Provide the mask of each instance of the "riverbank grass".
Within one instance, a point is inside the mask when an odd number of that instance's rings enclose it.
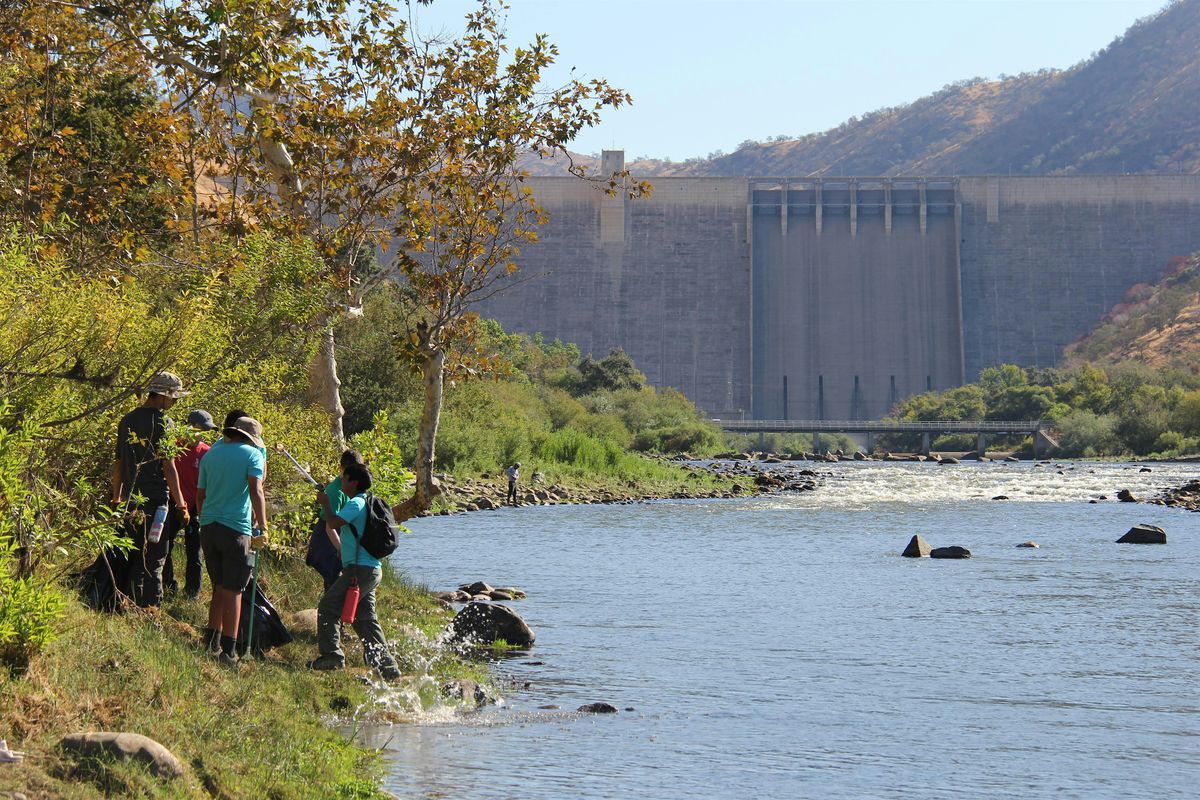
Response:
[[[369,798],[386,796],[377,789],[383,768],[377,755],[335,731],[334,723],[350,727],[373,707],[365,667],[320,674],[304,666],[317,653],[314,636],[293,630],[296,641],[231,670],[202,653],[195,632],[206,616],[207,601],[171,600],[163,609],[111,615],[92,612],[69,595],[60,637],[33,659],[25,676],[0,675],[0,736],[28,754],[24,763],[0,766],[0,792],[22,792],[32,797],[93,798],[121,796],[160,798]],[[378,604],[387,635],[411,656],[401,663],[421,662],[436,678],[459,677],[487,680],[482,667],[429,650],[427,644],[450,616],[425,590],[390,573],[380,587]],[[136,732],[161,742],[186,764],[185,778],[162,781],[141,764],[73,760],[57,748],[66,733],[99,730]],[[316,574],[296,562],[295,554],[288,558],[266,557],[260,569],[265,592],[285,615],[314,606],[321,587]],[[349,663],[361,665],[361,653],[356,641],[346,648]],[[426,650],[422,658],[413,658],[414,650]]]

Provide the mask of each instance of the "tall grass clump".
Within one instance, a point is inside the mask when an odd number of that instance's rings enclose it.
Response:
[[[615,475],[628,457],[626,452],[614,442],[608,439],[597,439],[579,431],[571,429],[562,429],[551,434],[542,442],[538,453],[541,458],[561,466],[604,475]]]

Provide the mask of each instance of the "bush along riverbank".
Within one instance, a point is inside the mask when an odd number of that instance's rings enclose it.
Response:
[[[305,665],[317,653],[313,610],[320,593],[320,579],[293,553],[263,556],[260,568],[262,586],[287,623],[296,640],[230,670],[201,652],[198,632],[207,609],[206,591],[199,601],[169,599],[161,609],[97,614],[65,593],[59,597],[65,608],[61,635],[34,656],[21,676],[0,669],[0,736],[27,755],[19,764],[0,764],[0,797],[60,798],[145,797],[222,798],[369,798],[389,796],[377,788],[384,769],[378,756],[343,733],[371,721],[402,721],[434,706],[471,706],[487,693],[463,692],[462,685],[488,684],[487,667],[433,643],[453,615],[426,590],[388,569],[378,597],[380,617],[405,676],[389,686],[364,667],[356,640],[347,650],[350,669],[331,673],[313,672]],[[70,734],[101,731],[140,734],[160,743],[178,759],[182,774],[172,778],[148,761],[74,753],[62,744]]]

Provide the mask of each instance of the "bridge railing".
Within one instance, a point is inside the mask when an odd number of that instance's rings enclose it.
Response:
[[[973,433],[1034,433],[1042,427],[1041,421],[902,421],[804,420],[727,420],[713,419],[723,430],[735,432],[877,432],[900,433],[904,432]]]

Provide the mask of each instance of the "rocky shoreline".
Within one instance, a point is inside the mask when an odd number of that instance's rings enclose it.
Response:
[[[648,491],[643,487],[632,483],[624,488],[571,486],[549,482],[539,473],[535,473],[531,483],[520,488],[515,506],[543,506],[563,504],[626,504],[665,499],[724,499],[789,492],[809,491],[818,487],[818,475],[813,470],[778,468],[783,459],[775,457],[765,457],[752,462],[698,464],[684,463],[685,459],[673,459],[679,468],[691,473],[690,480],[699,480],[702,475],[716,476],[729,482],[725,488],[680,488],[664,492]],[[450,475],[438,476],[443,491],[442,498],[447,507],[435,513],[440,515],[493,510],[510,506],[506,501],[506,487],[501,476],[492,477],[486,474],[478,478],[456,478]]]

